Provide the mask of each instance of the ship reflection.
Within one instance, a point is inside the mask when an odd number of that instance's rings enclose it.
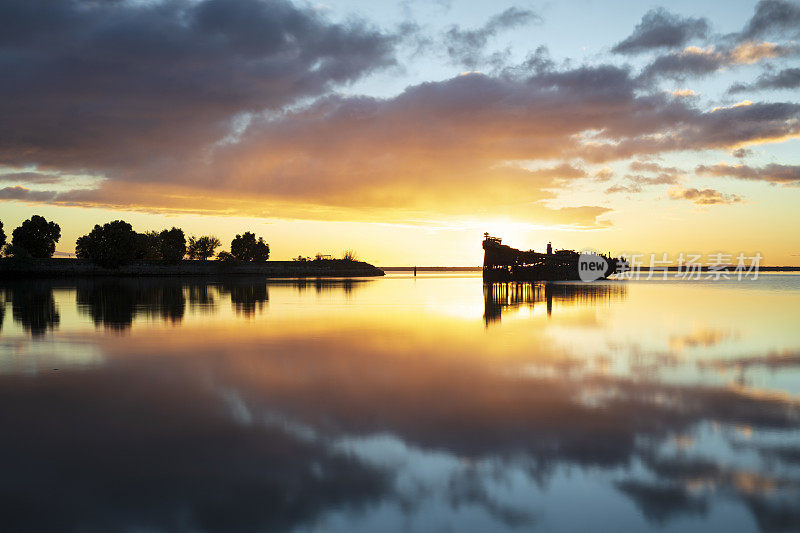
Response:
[[[487,326],[492,323],[499,322],[503,311],[525,307],[534,308],[537,304],[546,305],[547,315],[552,316],[554,302],[566,305],[579,305],[588,306],[625,299],[627,292],[627,287],[623,283],[610,281],[599,283],[575,283],[531,282],[485,283],[483,288],[485,308],[484,319]]]

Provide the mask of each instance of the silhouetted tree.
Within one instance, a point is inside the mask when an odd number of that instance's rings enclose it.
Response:
[[[343,254],[343,260],[348,261],[358,261],[358,257],[356,253],[356,252],[351,249],[347,249]]]
[[[181,229],[174,227],[169,230],[163,230],[160,234],[160,250],[162,260],[168,263],[177,263],[183,258],[186,253],[186,241],[184,233]]]
[[[231,243],[231,253],[237,260],[242,261],[263,262],[267,260],[269,256],[269,246],[260,236],[257,241],[254,234],[250,232],[246,232],[242,235],[237,234]]]
[[[3,224],[0,220],[0,248],[1,250],[6,243],[6,235],[3,229]]]
[[[187,252],[190,259],[206,260],[214,255],[214,250],[222,244],[216,236],[203,236],[198,238],[191,236],[188,242]]]
[[[217,260],[222,261],[228,262],[235,261],[236,259],[232,254],[224,250],[219,252],[217,256]]]
[[[136,249],[135,260],[146,260],[153,261],[162,259],[161,252],[161,242],[159,232],[155,231],[148,231],[150,232],[136,234]]]
[[[252,255],[252,261],[257,262],[265,262],[268,260],[270,251],[269,246],[260,236],[258,240],[253,248]]]
[[[61,234],[59,225],[53,222],[48,222],[44,217],[37,215],[33,215],[30,219],[25,221],[12,232],[12,246],[14,255],[27,255],[34,258],[51,258],[55,251],[55,245],[60,238]]]
[[[76,244],[76,254],[78,258],[85,259],[107,268],[116,268],[128,264],[136,259],[138,235],[132,228],[130,224],[121,220],[105,223],[103,226],[96,225],[90,233],[77,239]]]

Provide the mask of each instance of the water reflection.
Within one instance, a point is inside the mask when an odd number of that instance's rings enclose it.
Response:
[[[626,294],[626,284],[619,282],[610,281],[587,284],[583,283],[524,282],[510,283],[484,283],[484,303],[485,307],[484,320],[487,325],[500,321],[503,310],[517,309],[523,306],[533,310],[537,304],[545,304],[548,316],[552,315],[554,302],[561,302],[570,305],[594,305],[624,299]]]
[[[76,284],[76,297],[78,310],[90,316],[95,325],[102,325],[107,328],[120,331],[129,328],[137,316],[152,318],[159,318],[174,324],[182,321],[186,308],[186,301],[183,282],[176,280],[153,278],[126,278],[122,279],[92,280],[79,280]]]
[[[25,330],[35,337],[41,336],[57,327],[60,322],[60,315],[53,294],[53,288],[51,283],[46,281],[35,281],[26,283],[4,283],[3,288],[5,303],[10,301],[12,308],[12,315],[14,320],[22,325]],[[2,326],[3,316],[0,316],[0,326]]]
[[[351,296],[354,289],[369,282],[368,280],[348,279],[334,279],[320,278],[310,279],[304,278],[290,282],[292,286],[296,288],[301,293],[313,288],[317,294],[336,292],[340,291],[347,296]]]
[[[220,285],[220,293],[229,295],[233,309],[237,314],[241,314],[247,317],[262,313],[269,299],[267,285],[265,280],[234,279],[225,282]]]
[[[183,285],[181,293],[201,311],[184,313],[181,322],[141,320],[160,310],[137,316],[124,342],[100,329],[79,330],[86,314],[68,318],[69,290],[56,289],[54,296],[65,317],[54,337],[91,343],[102,357],[96,365],[30,375],[14,371],[0,373],[0,406],[0,425],[5,435],[0,441],[0,511],[9,530],[386,531],[589,531],[601,524],[608,531],[797,531],[800,524],[800,400],[791,385],[800,368],[800,336],[794,327],[800,302],[800,280],[788,291],[617,284],[590,293],[571,287],[498,289],[501,299],[483,292],[485,309],[552,305],[552,315],[531,313],[526,320],[495,321],[485,329],[479,279],[385,279],[364,285],[349,295],[338,288],[310,293],[294,284],[232,283]],[[163,305],[176,299],[163,294],[138,299]],[[730,371],[752,375],[746,386],[730,379]],[[745,303],[754,312],[751,321],[737,320]],[[21,347],[31,336],[27,332],[7,342]],[[643,360],[654,366],[649,372],[639,372]],[[771,310],[770,320],[758,322],[763,310]],[[705,307],[686,307],[686,301],[704,302]]]
[[[217,304],[217,292],[214,286],[206,282],[201,281],[186,284],[190,309],[206,314],[210,314],[215,311]]]

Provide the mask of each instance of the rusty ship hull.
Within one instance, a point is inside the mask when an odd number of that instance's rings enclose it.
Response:
[[[577,281],[581,280],[579,268],[580,253],[570,250],[561,250],[553,251],[549,243],[547,252],[543,253],[530,250],[524,251],[502,244],[501,239],[485,234],[483,244],[484,254],[483,279],[487,282],[530,281]],[[611,275],[621,270],[624,264],[622,260],[599,254],[606,262],[605,272],[598,273],[598,279],[606,279]]]

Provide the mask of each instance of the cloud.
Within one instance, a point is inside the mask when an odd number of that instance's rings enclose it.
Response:
[[[675,167],[666,167],[654,162],[634,161],[629,164],[629,168],[631,171],[640,172],[656,173],[674,176],[682,172],[682,171]]]
[[[0,182],[32,183],[41,184],[51,184],[60,183],[63,179],[62,175],[50,173],[43,173],[31,171],[27,171],[25,172],[12,172],[0,173]]]
[[[748,39],[765,35],[784,35],[790,37],[800,36],[800,3],[782,0],[761,0],[756,6],[754,14],[740,34],[742,39]]]
[[[152,160],[129,162],[123,171],[111,174],[98,190],[60,194],[56,201],[64,205],[88,205],[176,212],[245,213],[253,216],[331,218],[353,215],[363,220],[404,221],[491,211],[541,223],[592,227],[607,208],[583,205],[573,210],[551,210],[545,205],[563,181],[583,176],[576,166],[559,162],[581,160],[596,163],[673,151],[739,147],[744,144],[789,138],[800,133],[800,105],[788,103],[765,103],[700,110],[691,99],[641,92],[641,86],[627,69],[606,65],[559,68],[538,63],[532,72],[514,71],[493,75],[471,74],[408,87],[402,94],[388,98],[331,96],[279,113],[252,117],[232,142],[183,150],[180,161],[166,156],[176,149],[167,142]],[[538,169],[526,168],[531,161],[553,162]]]
[[[731,177],[739,179],[755,181],[761,181],[778,184],[789,185],[796,185],[800,184],[800,165],[769,164],[763,167],[754,167],[746,165],[729,165],[722,162],[712,166],[700,165],[696,167],[696,172],[700,174],[725,177]]]
[[[669,191],[669,197],[674,200],[680,200],[678,199],[688,200],[698,205],[706,205],[729,204],[741,202],[742,198],[734,194],[725,194],[713,189],[704,189],[700,190],[696,188],[689,188],[685,189],[679,187]]]
[[[50,203],[162,212],[232,214],[268,217],[410,222],[497,212],[537,223],[586,228],[601,227],[608,207],[581,204],[553,210],[550,205],[568,180],[587,178],[586,166],[674,151],[739,148],[748,144],[777,141],[800,135],[800,105],[783,101],[701,110],[699,100],[657,91],[628,68],[605,64],[555,66],[541,47],[524,62],[487,74],[474,73],[409,86],[397,95],[382,98],[334,93],[332,89],[392,63],[394,37],[357,21],[339,25],[280,0],[203,1],[194,3],[64,4],[54,11],[20,9],[14,17],[25,32],[7,27],[0,62],[12,67],[14,82],[0,86],[0,111],[9,118],[0,125],[0,163],[17,166],[34,165],[42,172],[84,173],[107,178],[94,189],[37,195]],[[487,35],[535,16],[514,8],[497,15],[482,28]],[[627,184],[651,185],[670,182],[671,177],[639,176],[636,170]],[[7,196],[37,198],[34,194],[14,189]],[[713,56],[720,51],[698,49],[688,55]],[[53,32],[47,39],[37,39],[44,27]]]
[[[651,135],[645,134],[646,126],[639,124],[640,130],[637,134],[583,146],[583,157],[596,161],[605,161],[641,155],[683,150],[724,149],[740,148],[746,145],[780,141],[798,137],[800,132],[800,105],[786,102],[750,102],[723,107],[717,107],[709,111],[701,111],[696,108],[687,106],[663,106],[652,118],[661,120],[659,130]]]
[[[794,44],[783,45],[767,42],[744,42],[732,47],[720,47],[710,46],[704,47],[690,46],[678,52],[672,52],[659,56],[643,69],[641,76],[643,80],[649,80],[660,77],[681,80],[691,77],[702,77],[733,66],[751,64],[767,59],[797,55],[800,51],[800,47]]]
[[[606,182],[612,179],[614,174],[612,169],[608,167],[603,167],[595,172],[592,176],[592,179],[597,182]]]
[[[683,17],[669,12],[661,7],[649,11],[643,16],[641,21],[635,28],[632,34],[612,48],[612,52],[623,54],[636,54],[660,48],[673,48],[685,45],[689,40],[706,37],[709,29],[708,21],[703,18]]]
[[[605,194],[622,193],[636,193],[643,192],[645,187],[659,185],[672,184],[676,184],[682,171],[674,167],[665,167],[653,162],[632,161],[629,165],[630,170],[639,173],[635,174],[626,174],[624,183],[619,183],[606,189]]]
[[[800,87],[800,68],[786,68],[778,72],[761,74],[755,83],[747,84],[739,83],[730,87],[729,92],[734,93],[763,89],[794,89]]]
[[[542,20],[534,11],[511,7],[492,17],[480,28],[466,31],[459,26],[452,26],[444,35],[445,44],[447,52],[453,62],[471,68],[475,68],[485,63],[503,59],[502,54],[485,57],[485,50],[489,40],[502,31]]]
[[[0,199],[5,200],[15,200],[41,202],[45,202],[54,200],[58,194],[50,191],[41,191],[31,190],[19,185],[1,188],[0,189]]]
[[[607,194],[624,193],[639,193],[644,190],[641,184],[633,183],[627,185],[619,184],[614,185],[608,188],[603,191]]]
[[[172,159],[185,150],[213,143],[228,135],[236,117],[275,108],[328,92],[332,87],[352,82],[371,72],[394,63],[393,49],[396,38],[355,19],[344,23],[330,23],[317,10],[293,5],[287,0],[224,0],[134,2],[50,2],[42,0],[7,0],[0,7],[0,68],[5,73],[0,89],[0,162],[20,166],[36,161],[43,167],[89,168],[125,173],[130,165]]]

